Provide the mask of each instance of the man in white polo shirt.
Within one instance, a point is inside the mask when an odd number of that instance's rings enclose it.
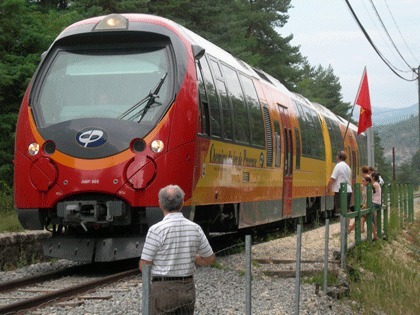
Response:
[[[150,227],[147,234],[139,264],[140,272],[145,264],[151,265],[152,280],[151,293],[151,306],[152,314],[166,314],[170,313],[193,314],[195,302],[195,287],[193,277],[195,270],[195,264],[202,266],[214,264],[215,260],[215,255],[203,231],[199,225],[185,218],[181,212],[184,201],[184,192],[178,185],[170,185],[161,189],[158,194],[159,204],[164,216],[163,220]]]
[[[328,185],[328,190],[334,192],[334,203],[335,207],[336,215],[340,215],[340,196],[339,192],[341,183],[346,183],[347,189],[347,206],[350,207],[350,202],[352,194],[351,179],[351,170],[349,166],[346,162],[347,155],[345,151],[341,151],[337,157],[337,163],[332,172]]]

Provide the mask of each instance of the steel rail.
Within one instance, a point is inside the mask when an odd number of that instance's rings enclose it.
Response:
[[[133,276],[140,273],[137,268],[133,269],[108,276],[100,279],[97,279],[67,288],[58,290],[48,294],[42,295],[35,297],[19,302],[14,303],[1,307],[0,308],[0,314],[19,314],[24,311],[25,312],[30,309],[39,307],[42,305],[43,307],[47,305],[68,300],[80,294],[85,293],[99,286],[109,284],[128,277]]]
[[[9,292],[17,288],[32,285],[40,282],[52,280],[56,279],[77,273],[83,270],[87,265],[82,265],[80,266],[76,266],[61,270],[45,273],[30,277],[12,280],[0,283],[0,293],[4,293]]]

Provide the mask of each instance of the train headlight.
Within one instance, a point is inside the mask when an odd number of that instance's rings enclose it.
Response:
[[[154,140],[151,144],[151,150],[156,153],[158,153],[162,152],[164,148],[164,144],[163,141],[159,140]]]
[[[94,29],[97,30],[103,30],[122,29],[127,29],[128,27],[128,20],[123,16],[119,14],[110,14],[102,19],[95,27]]]
[[[31,143],[28,147],[28,151],[29,155],[34,156],[37,154],[38,154],[40,147],[38,143]]]

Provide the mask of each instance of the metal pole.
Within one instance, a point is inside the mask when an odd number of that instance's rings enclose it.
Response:
[[[386,185],[384,185],[384,189],[383,196],[384,200],[383,201],[383,205],[385,206],[383,212],[384,210],[383,222],[384,234],[388,239],[388,231],[389,213],[389,203],[388,203],[390,198],[389,197],[389,187]]]
[[[328,268],[328,261],[329,243],[329,219],[326,219],[325,234],[325,247],[324,266],[324,293],[327,294],[327,286]]]
[[[367,226],[367,239],[370,243],[372,240],[372,226],[373,220],[372,222],[373,216],[373,212],[374,210],[372,202],[372,184],[368,184],[367,189],[367,208],[369,209],[369,213],[367,215],[367,222],[366,220]]]
[[[340,214],[341,245],[341,257],[340,266],[343,270],[344,269],[346,264],[345,262],[346,258],[347,244],[347,211],[348,207],[347,202],[347,184],[345,183],[341,183],[340,186],[340,208],[341,216]]]
[[[246,302],[246,313],[247,315],[251,315],[251,235],[246,235],[245,237],[246,251]]]
[[[300,304],[300,274],[301,254],[301,235],[302,233],[301,224],[298,224],[297,229],[297,239],[296,260],[296,267],[295,288],[295,314],[297,315],[299,314]]]
[[[409,196],[408,194],[409,200],[409,204],[410,222],[414,223],[414,193],[413,184],[409,185]]]
[[[373,167],[377,167],[375,166],[374,147],[374,136],[373,127],[369,128],[368,128],[366,132],[367,136],[367,145],[368,153],[367,151],[368,159],[368,165]]]
[[[395,159],[395,147],[393,147],[392,150],[392,159],[393,175],[393,180],[394,182],[396,178],[396,174]]]
[[[142,310],[141,314],[147,315],[150,314],[150,296],[151,286],[150,288],[151,282],[151,266],[149,265],[143,265],[142,270]]]
[[[417,73],[415,68],[413,68],[413,72],[417,75],[418,85],[418,100],[419,114],[420,112],[420,66],[418,66],[417,71]],[[420,136],[420,113],[419,115],[419,138]]]

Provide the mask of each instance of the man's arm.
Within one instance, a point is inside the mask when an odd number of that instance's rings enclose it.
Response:
[[[151,265],[152,263],[152,261],[144,260],[145,259],[140,259],[139,264],[139,269],[142,273],[142,267],[145,265]]]
[[[333,191],[332,190],[332,186],[333,184],[336,180],[334,178],[330,178],[327,186],[327,192]]]
[[[196,255],[195,260],[195,264],[201,266],[206,266],[211,265],[215,262],[216,258],[214,252],[211,256],[207,257],[203,257],[199,255]]]

